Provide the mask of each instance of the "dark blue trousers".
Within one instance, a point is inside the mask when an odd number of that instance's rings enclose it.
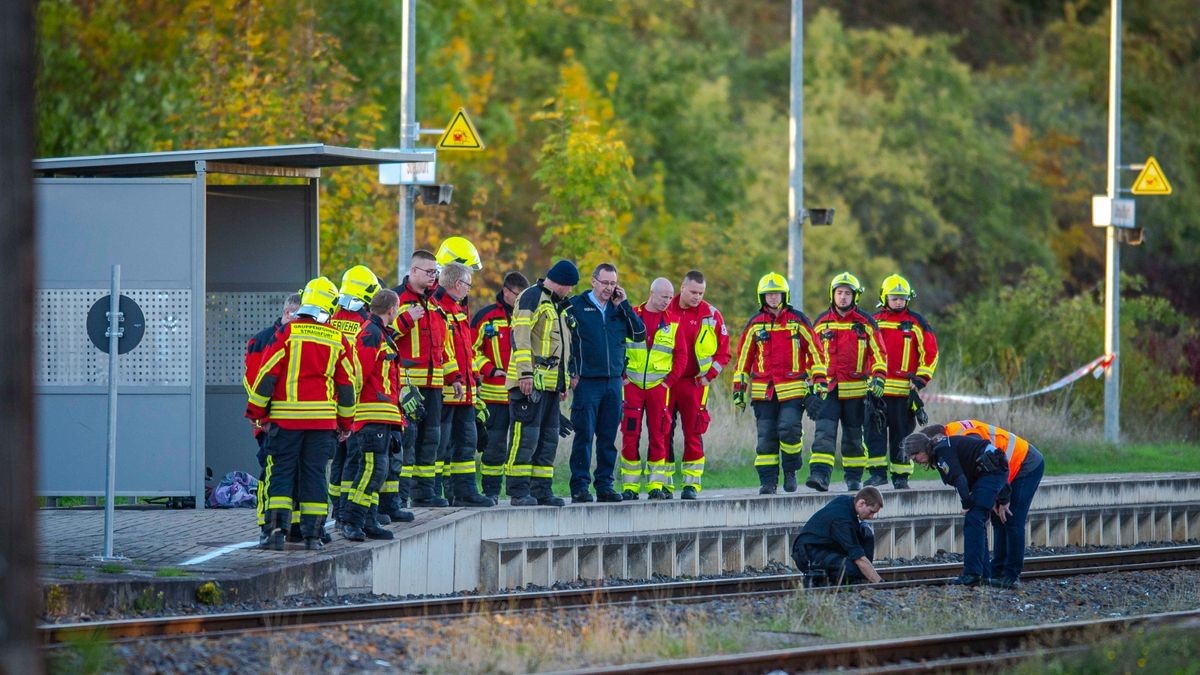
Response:
[[[1007,483],[1007,469],[985,474],[977,479],[971,487],[971,496],[974,504],[964,517],[963,539],[964,543],[964,575],[987,576],[988,560],[987,528],[997,496]]]
[[[1027,475],[1016,478],[1010,485],[1012,493],[1010,507],[1012,512],[1003,524],[993,513],[991,517],[993,528],[993,555],[991,567],[992,578],[1014,580],[1019,579],[1023,567],[1026,539],[1026,523],[1032,501],[1042,479],[1045,467],[1044,463]]]
[[[623,390],[621,377],[608,378],[581,378],[575,388],[571,410],[571,421],[575,429],[570,462],[571,473],[570,488],[572,495],[587,491],[593,483],[598,493],[613,491],[615,469],[617,454],[616,440],[622,414]],[[593,436],[595,440],[596,464],[594,479],[591,469]]]

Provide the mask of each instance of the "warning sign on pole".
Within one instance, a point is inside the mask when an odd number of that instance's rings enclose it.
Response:
[[[1132,193],[1136,195],[1168,195],[1172,194],[1172,188],[1156,159],[1151,155],[1133,183]]]
[[[485,149],[482,140],[470,119],[463,108],[460,108],[445,129],[436,147],[445,150],[481,151]]]

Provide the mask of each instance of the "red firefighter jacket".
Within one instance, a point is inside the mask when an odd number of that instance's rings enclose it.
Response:
[[[734,389],[740,391],[749,388],[752,400],[788,400],[804,397],[808,392],[809,378],[820,383],[826,380],[825,356],[808,316],[788,305],[783,305],[778,317],[765,308],[749,320],[742,335],[734,375]]]
[[[839,399],[863,398],[866,394],[867,379],[872,376],[884,377],[886,370],[886,354],[880,341],[876,324],[873,318],[853,306],[845,316],[840,315],[835,308],[831,307],[816,319],[814,329],[826,356],[827,374],[831,389],[836,388]]]
[[[640,389],[650,389],[661,384],[669,389],[682,377],[689,364],[688,342],[679,338],[680,328],[680,318],[668,308],[661,312],[651,312],[644,303],[633,308],[645,326],[646,341],[641,343],[626,339],[626,378]]]
[[[502,291],[497,294],[497,302],[487,306],[476,313],[470,325],[475,337],[473,347],[475,354],[474,366],[481,378],[480,397],[487,403],[508,403],[508,398],[505,383],[505,376],[511,356],[512,334],[512,307],[504,302]]]
[[[399,407],[399,394],[401,385],[397,357],[397,347],[392,338],[394,330],[384,325],[381,318],[370,314],[368,321],[364,323],[356,338],[355,351],[361,377],[361,386],[352,430],[357,431],[367,424],[380,423],[405,427],[405,422]]]
[[[340,331],[303,315],[282,327],[275,342],[264,352],[259,372],[249,395],[246,416],[253,420],[261,420],[270,415],[270,421],[285,429],[314,430],[350,429],[356,409],[354,352],[352,347]]]
[[[247,343],[245,357],[245,370],[243,385],[247,396],[251,395],[260,367],[263,353],[277,339],[277,335],[283,324],[281,319],[277,319],[272,325],[264,329],[250,339]],[[260,424],[269,420],[263,419],[253,427],[253,434],[256,438],[264,432]]]
[[[396,332],[396,342],[399,349],[400,377],[402,383],[406,380],[421,388],[441,388],[445,382],[444,368],[447,357],[445,346],[448,332],[445,313],[431,297],[431,292],[415,292],[410,288],[407,275],[399,287],[392,289],[399,294],[399,314],[393,326]],[[414,323],[406,310],[413,305],[421,306],[427,313]]]
[[[441,287],[437,287],[432,295],[432,300],[443,313],[446,323],[446,332],[444,348],[446,359],[443,367],[445,383],[443,390],[443,405],[473,405],[477,379],[474,369],[474,336],[469,323],[465,297],[462,302],[457,301]],[[456,382],[463,384],[463,397],[455,398],[452,384]]]
[[[716,379],[731,359],[728,331],[721,314],[716,308],[706,301],[701,301],[695,308],[683,309],[680,305],[680,299],[677,294],[672,300],[667,311],[680,319],[680,332],[676,343],[685,345],[689,353],[688,362],[681,379],[705,376],[710,382]]]
[[[884,392],[884,396],[907,397],[910,389],[910,383],[914,377],[922,379],[926,384],[932,379],[938,360],[938,349],[935,333],[924,317],[906,308],[898,312],[883,308],[874,314],[881,341],[887,354],[887,369]]]

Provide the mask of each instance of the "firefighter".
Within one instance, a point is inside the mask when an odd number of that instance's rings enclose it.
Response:
[[[359,332],[370,316],[369,305],[372,297],[380,287],[379,281],[369,268],[357,264],[344,272],[337,302],[338,306],[329,323],[343,333],[352,345],[356,343]],[[352,477],[343,473],[347,450],[347,442],[339,441],[330,466],[329,477],[329,494],[335,521],[341,521],[341,510],[345,505],[347,495],[343,491],[349,489]],[[361,387],[361,378],[356,383],[356,390]]]
[[[243,384],[247,397],[252,393],[252,386],[258,375],[262,354],[275,342],[280,328],[293,320],[300,305],[301,295],[293,292],[283,303],[281,317],[251,338],[247,344],[245,356],[245,372]],[[264,428],[266,420],[255,420],[252,426],[254,438],[259,447],[256,458],[260,467],[259,488],[256,494],[256,506],[257,524],[261,529],[265,524],[265,509],[267,489],[266,461],[268,452],[267,445],[268,436]],[[259,546],[266,546],[269,532],[264,531],[260,537]]]
[[[937,340],[933,329],[922,315],[911,310],[910,305],[916,294],[910,283],[897,273],[885,278],[881,287],[879,309],[874,315],[887,359],[883,396],[886,413],[886,425],[867,424],[865,433],[868,450],[867,468],[870,474],[864,484],[868,486],[886,485],[889,468],[894,489],[906,489],[914,466],[901,451],[901,441],[915,429],[918,394],[933,378],[938,359]]]
[[[305,287],[296,319],[282,327],[275,343],[264,352],[260,368],[248,399],[246,416],[252,420],[264,420],[269,415],[269,451],[266,471],[270,478],[267,505],[268,546],[276,550],[283,550],[290,524],[294,499],[300,502],[301,530],[307,550],[322,549],[321,536],[328,510],[326,468],[339,437],[344,440],[349,434],[356,408],[354,350],[341,332],[326,323],[337,305],[338,289],[328,278],[320,277],[309,282]]]
[[[684,276],[679,293],[672,301],[669,310],[680,318],[679,341],[686,345],[689,353],[687,366],[680,379],[670,390],[670,416],[673,420],[678,414],[684,437],[684,452],[681,465],[683,477],[682,499],[696,499],[701,489],[705,461],[702,437],[712,420],[707,409],[709,386],[720,374],[731,358],[727,328],[719,311],[703,299],[707,283],[701,272],[692,269]],[[664,482],[664,492],[674,491],[672,481]]]
[[[480,473],[483,494],[498,500],[507,463],[507,438],[509,426],[508,394],[504,386],[511,355],[512,314],[517,297],[529,286],[528,279],[519,272],[513,271],[505,275],[501,289],[496,296],[496,302],[481,309],[470,322],[475,338],[476,369],[481,375],[479,398],[487,405],[487,419]]]
[[[992,516],[1005,519],[1011,511],[1009,504],[1012,491],[1008,483],[1008,464],[1006,456],[986,439],[975,436],[952,436],[938,435],[932,438],[923,432],[914,432],[904,439],[902,446],[907,455],[916,463],[937,470],[944,484],[954,487],[958,492],[964,516],[963,531],[963,573],[952,583],[967,586],[982,584],[988,575],[987,525]]]
[[[986,440],[1005,454],[1008,467],[1007,480],[1011,490],[1011,499],[1007,508],[995,508],[991,516],[994,549],[988,584],[1004,588],[1018,587],[1025,553],[1026,522],[1033,498],[1044,474],[1044,458],[1037,448],[1021,437],[1000,427],[976,420],[962,420],[942,425],[931,425],[920,430],[936,442],[939,436],[973,436]]]
[[[646,485],[649,499],[665,499],[664,484],[670,480],[667,464],[667,446],[669,431],[669,391],[682,376],[688,362],[687,348],[677,340],[680,328],[679,317],[667,311],[674,294],[673,284],[667,279],[660,277],[651,282],[649,296],[645,302],[633,309],[645,326],[645,341],[628,340],[626,347],[626,381],[624,385],[624,395],[620,468],[623,500],[638,500],[643,476],[647,476]],[[639,451],[641,425],[644,416],[647,434],[647,453],[645,469],[642,464]]]
[[[381,506],[381,510],[399,509],[411,495],[413,507],[445,507],[450,503],[434,492],[434,480],[437,474],[436,458],[440,442],[442,397],[446,351],[447,326],[445,314],[431,297],[437,283],[439,271],[435,255],[428,250],[419,249],[412,254],[409,272],[395,290],[399,296],[400,312],[393,325],[399,350],[400,378],[420,391],[424,414],[404,438],[402,480],[397,480],[397,471],[390,470],[386,483],[395,483],[400,490],[387,506]]]
[[[841,452],[847,491],[860,490],[863,470],[867,464],[862,434],[865,415],[864,400],[869,391],[873,396],[882,396],[886,369],[886,356],[873,318],[860,310],[856,304],[863,288],[856,276],[843,271],[831,280],[829,294],[831,306],[815,320],[814,328],[826,359],[828,387],[814,383],[814,392],[824,399],[816,421],[812,455],[806,486],[822,492],[829,489],[839,424],[842,428]]]
[[[758,432],[755,465],[760,481],[760,494],[776,494],[781,466],[783,471],[783,487],[786,492],[795,492],[797,488],[796,474],[802,463],[804,401],[812,385],[825,385],[825,359],[809,318],[789,304],[790,291],[787,279],[772,271],[761,278],[756,288],[761,310],[750,318],[743,332],[734,374],[734,404],[743,412],[748,400],[754,409]]]
[[[432,296],[447,320],[445,379],[446,383],[442,390],[441,435],[438,457],[446,499],[454,506],[493,506],[496,502],[479,492],[476,486],[476,415],[486,415],[487,408],[478,395],[473,347],[474,339],[468,320],[466,299],[471,287],[472,273],[470,268],[460,262],[450,262],[442,267],[439,286]]]
[[[345,539],[361,542],[367,538],[389,540],[394,534],[380,526],[378,519],[379,491],[388,469],[388,460],[395,431],[402,430],[405,423],[399,405],[401,385],[398,375],[397,349],[391,325],[399,312],[398,296],[388,288],[372,292],[367,320],[356,335],[355,353],[361,379],[361,383],[352,436],[348,439],[342,495],[346,503],[341,512],[340,529]]]
[[[546,276],[518,296],[513,316],[512,353],[505,384],[510,402],[511,429],[508,441],[511,466],[508,472],[507,489],[512,506],[550,505],[563,506],[565,500],[552,494],[553,466],[557,447],[561,413],[559,402],[565,398],[568,385],[567,364],[570,357],[570,327],[566,310],[571,289],[579,282],[579,270],[572,261],[560,260],[553,265]]]

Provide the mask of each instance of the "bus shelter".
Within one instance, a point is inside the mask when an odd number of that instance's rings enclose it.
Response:
[[[283,299],[320,272],[319,183],[322,168],[428,161],[428,155],[309,144],[44,159],[35,160],[38,275],[34,315],[39,494],[47,496],[104,494],[107,439],[108,356],[91,344],[86,331],[87,310],[110,291],[112,265],[121,264],[121,292],[139,304],[145,316],[145,333],[138,347],[119,357],[116,494],[124,496],[195,497],[197,507],[203,504],[206,468],[217,478],[234,469],[257,473],[256,446],[244,414],[243,364],[246,340],[278,318]],[[214,173],[264,177],[253,184],[213,184]]]

